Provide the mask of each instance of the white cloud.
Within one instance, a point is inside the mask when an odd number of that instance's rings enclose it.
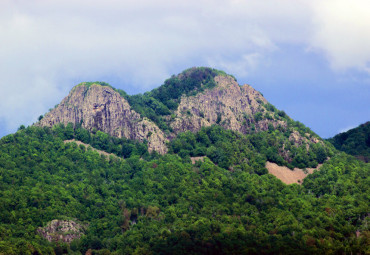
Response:
[[[216,66],[220,69],[230,74],[236,74],[240,77],[246,77],[251,72],[256,71],[254,70],[263,65],[261,62],[263,61],[267,61],[262,54],[255,52],[257,53],[245,54],[238,56],[234,56],[231,58],[227,58],[220,56],[213,56],[208,59],[208,66]]]
[[[369,15],[370,5],[370,1],[366,0],[355,0],[351,1],[343,0],[335,0],[319,1],[313,1],[314,18],[314,31],[315,31],[312,42],[314,48],[322,50],[327,57],[331,65],[335,70],[342,71],[347,69],[354,68],[368,72],[370,67],[370,20]]]

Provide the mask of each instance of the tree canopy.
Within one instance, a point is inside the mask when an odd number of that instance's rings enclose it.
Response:
[[[367,123],[362,124],[356,128],[347,131],[339,134],[327,140],[330,142],[339,150],[343,151],[351,155],[357,156],[357,157],[366,162],[370,162],[370,122],[365,122]]]
[[[53,128],[21,127],[18,132],[0,139],[0,254],[84,254],[89,250],[94,254],[290,254],[369,253],[369,208],[370,166],[344,153],[333,153],[318,171],[307,177],[301,185],[286,185],[264,170],[263,163],[278,156],[271,146],[272,133],[259,136],[244,136],[216,127],[205,128],[195,134],[183,133],[170,143],[170,153],[162,155],[148,153],[145,145],[124,139],[114,138],[99,131],[91,134],[80,127],[58,125]],[[83,236],[69,244],[48,242],[37,234],[37,229],[44,226],[53,219],[72,219],[88,226]],[[64,143],[68,139],[77,139],[98,149],[116,154],[120,158],[103,156],[85,146],[74,143]],[[191,163],[190,156],[205,156],[203,161]]]

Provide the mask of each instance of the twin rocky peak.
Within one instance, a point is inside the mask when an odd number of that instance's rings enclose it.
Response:
[[[209,68],[191,68],[169,79],[160,87],[142,95],[131,96],[104,83],[82,83],[74,87],[61,103],[49,112],[39,121],[38,125],[50,127],[60,123],[69,124],[67,123],[81,124],[83,128],[91,131],[95,129],[105,132],[113,136],[142,141],[146,140],[150,151],[156,151],[162,154],[167,152],[166,143],[180,133],[187,131],[195,132],[204,127],[216,124],[228,129],[242,133],[256,132],[270,129],[287,128],[287,116],[278,111],[257,91],[248,85],[239,85],[235,78],[221,71]]]

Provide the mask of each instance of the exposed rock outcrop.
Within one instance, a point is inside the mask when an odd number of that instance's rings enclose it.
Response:
[[[78,239],[84,234],[85,226],[79,224],[74,221],[70,220],[52,220],[52,221],[48,223],[46,227],[42,228],[38,228],[37,233],[38,231],[38,234],[45,238],[50,242],[56,242],[60,241],[62,242],[69,243],[73,241],[74,239]]]
[[[240,132],[245,133],[250,129],[252,122],[257,130],[267,130],[269,122],[275,127],[278,125],[286,126],[285,122],[273,119],[269,120],[262,119],[259,121],[255,121],[254,114],[265,111],[263,105],[268,103],[266,99],[257,91],[248,85],[239,86],[233,77],[220,75],[214,78],[217,85],[215,88],[207,90],[194,96],[187,97],[183,96],[179,105],[175,113],[177,118],[170,124],[176,134],[182,132],[189,130],[195,132],[199,130],[204,126],[209,126],[213,124],[219,124],[225,128]]]
[[[148,140],[148,148],[150,151],[155,150],[160,153],[167,153],[167,148],[165,145],[166,139],[164,134],[156,124],[145,118],[142,118],[137,112],[133,111],[127,101],[121,97],[119,93],[115,91],[110,87],[96,84],[88,85],[81,84],[74,87],[66,98],[54,109],[45,115],[38,125],[51,127],[56,124],[61,123],[67,124],[70,122],[75,124],[80,122],[82,127],[90,131],[94,129],[103,131],[117,137],[124,137],[135,140],[144,141],[144,139]]]
[[[321,143],[323,144],[323,142],[318,139],[319,138],[313,137],[308,133],[305,133],[303,137],[298,131],[294,130],[290,133],[289,140],[290,141],[297,147],[305,143],[307,151],[309,148],[309,144],[315,143],[315,144],[320,142]]]
[[[157,124],[133,110],[127,100],[111,87],[94,83],[83,83],[74,87],[69,94],[59,105],[44,116],[37,125],[50,127],[59,123],[69,124],[67,123],[81,124],[83,128],[91,131],[100,130],[116,137],[125,137],[129,139],[142,141],[147,140],[149,151],[156,151],[162,154],[167,152],[166,142],[175,137],[178,133],[187,131],[196,132],[203,127],[217,124],[225,128],[242,133],[248,133],[276,129],[291,132],[289,140],[297,145],[313,143],[318,143],[317,138],[308,135],[302,135],[293,128],[289,127],[287,121],[289,117],[276,110],[261,94],[249,85],[240,86],[232,76],[220,74],[213,77],[215,86],[197,91],[199,87],[194,89],[192,96],[183,96],[179,99],[178,106],[175,110],[170,110],[167,116],[159,116],[170,128],[164,133]],[[177,79],[185,78],[180,74]],[[150,107],[144,104],[139,107]]]

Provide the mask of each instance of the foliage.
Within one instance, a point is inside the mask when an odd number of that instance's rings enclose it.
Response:
[[[301,168],[312,167],[316,167],[319,163],[323,163],[327,158],[334,154],[327,145],[319,143],[311,143],[308,148],[305,143],[299,146],[290,143],[288,133],[283,133],[273,129],[265,131],[243,135],[230,130],[226,130],[219,126],[215,125],[210,127],[203,127],[200,131],[195,134],[189,131],[179,135],[169,144],[170,152],[180,155],[182,157],[208,156],[214,163],[226,169],[231,168],[241,169],[256,173],[263,174],[267,172],[264,167],[266,160],[282,165],[287,166],[292,169],[295,167]]]
[[[336,149],[343,151],[351,155],[357,156],[361,159],[366,162],[370,162],[370,122],[365,122],[367,123],[362,124],[356,128],[347,131],[339,134],[327,140],[334,145]]]
[[[196,68],[187,69],[177,76],[173,76],[169,79],[167,79],[163,85],[151,91],[150,94],[172,110],[177,108],[180,99],[182,95],[191,96],[204,90],[208,88],[212,88],[216,86],[216,84],[213,78],[217,75],[221,74],[226,75],[217,70],[209,68],[200,67]]]
[[[245,116],[245,121],[252,120],[252,129],[259,129],[257,122],[264,119],[284,121],[287,125],[280,125],[275,128],[272,122],[268,123],[268,130],[243,135],[218,126],[204,127],[197,133],[186,132],[179,134],[170,141],[168,154],[148,153],[146,142],[141,143],[123,138],[116,138],[97,130],[90,132],[77,125],[57,125],[52,128],[30,127],[20,126],[17,133],[4,137],[0,141],[0,254],[162,254],[370,254],[369,209],[370,165],[357,161],[354,157],[338,152],[330,145],[319,140],[315,143],[307,140],[317,138],[316,134],[299,122],[294,121],[270,104],[261,104],[261,111],[252,116]],[[162,130],[172,131],[167,123],[182,96],[192,96],[215,86],[214,76],[226,73],[208,68],[192,68],[170,78],[160,87],[144,94],[129,96],[124,91],[115,89],[122,97],[126,98],[135,111],[157,123]],[[44,226],[53,219],[71,219],[88,226],[83,237],[68,244],[48,242],[37,234],[37,229]],[[267,160],[282,165],[301,168],[314,167],[319,163],[323,163],[322,169],[308,176],[301,185],[286,185],[267,172],[265,165]],[[357,151],[369,139],[362,137],[363,131],[334,139],[343,148]],[[74,139],[94,148],[117,155],[106,157],[84,145],[65,141]],[[104,82],[82,83],[88,87],[96,84],[112,87]],[[303,139],[297,142],[290,138],[293,131]],[[192,165],[190,157],[203,157]],[[222,115],[218,114],[216,124],[222,123]]]
[[[77,125],[74,127],[72,123],[69,123],[66,127],[62,124],[57,125],[52,128],[53,133],[63,140],[68,140],[75,139],[84,143],[89,144],[93,147],[100,150],[117,155],[117,156],[126,158],[131,156],[136,155],[143,157],[149,157],[148,150],[146,143],[141,143],[138,141],[122,138],[113,137],[103,132],[94,130],[91,134],[88,130],[82,128],[81,125]]]
[[[4,137],[0,141],[0,254],[84,254],[89,250],[94,254],[244,254],[266,254],[367,253],[369,236],[368,218],[369,206],[369,165],[355,160],[350,156],[339,154],[323,165],[322,170],[305,179],[303,185],[286,185],[271,175],[258,175],[256,169],[261,169],[264,154],[256,151],[252,147],[265,142],[258,137],[251,139],[217,127],[206,128],[196,134],[186,133],[180,135],[171,145],[172,154],[160,155],[143,153],[138,144],[114,138],[100,132],[90,135],[80,128],[57,126],[53,129],[36,127],[21,128],[17,133]],[[78,220],[87,226],[86,235],[70,244],[50,243],[37,235],[36,230],[52,220],[65,218]],[[73,138],[81,140],[98,148],[126,156],[125,159],[107,158],[74,143],[64,143],[63,140]],[[193,166],[188,159],[188,155],[202,155],[205,151],[207,158]],[[228,164],[242,166],[245,158],[245,167],[226,168]],[[129,144],[133,149],[130,153],[122,149]],[[182,158],[173,153],[183,154]]]
[[[177,108],[181,98],[181,96],[193,96],[205,90],[216,86],[214,79],[215,76],[220,75],[227,75],[225,72],[214,69],[202,67],[191,68],[184,71],[177,76],[173,76],[165,81],[164,84],[157,88],[143,94],[133,95],[132,96],[128,95],[122,91],[117,90],[129,103],[133,109],[144,117],[148,118],[154,122],[163,130],[167,130],[172,131],[166,122],[164,116],[171,114],[171,111]]]
[[[163,117],[165,115],[170,115],[171,113],[168,107],[162,103],[162,102],[155,98],[149,93],[135,95],[131,96],[126,96],[127,100],[133,109],[137,112],[141,114],[141,116],[148,118],[158,125],[162,130],[168,130],[172,131],[165,121]]]
[[[266,109],[244,119],[256,122],[266,119],[283,120],[288,125],[275,127],[272,123],[268,123],[268,130],[244,135],[218,126],[204,127],[197,133],[186,132],[179,134],[168,143],[169,154],[148,153],[146,142],[141,143],[123,138],[116,138],[97,130],[90,133],[79,125],[57,125],[52,128],[29,127],[21,126],[16,133],[0,139],[0,250],[0,254],[84,254],[88,252],[94,254],[314,254],[369,253],[369,208],[370,166],[343,153],[339,155],[328,143],[301,141],[297,143],[289,139],[292,132],[297,130],[301,137],[317,138],[316,134],[299,122],[294,121],[270,104],[260,104]],[[147,93],[131,96],[121,90],[113,89],[126,99],[135,111],[157,123],[162,130],[171,131],[167,121],[178,105],[182,96],[192,96],[216,85],[214,79],[215,75],[227,75],[220,71],[208,68],[192,68],[165,81],[162,86]],[[74,219],[89,227],[83,237],[69,244],[51,243],[37,235],[37,229],[44,226],[53,219]],[[267,173],[265,166],[266,160],[293,168],[315,167],[320,163],[324,163],[320,170],[305,179],[302,186],[296,184],[288,186]],[[95,148],[116,155],[107,157],[83,145],[63,142],[72,139],[78,140]],[[88,87],[94,84],[112,87],[108,84],[99,82],[82,83]],[[204,159],[192,165],[190,157],[200,157]],[[221,124],[222,116],[218,113],[216,124]]]
[[[78,86],[87,86],[88,88],[92,86],[93,84],[97,84],[97,85],[109,87],[113,89],[114,89],[111,85],[105,82],[97,81],[93,82],[83,82],[77,85]]]

